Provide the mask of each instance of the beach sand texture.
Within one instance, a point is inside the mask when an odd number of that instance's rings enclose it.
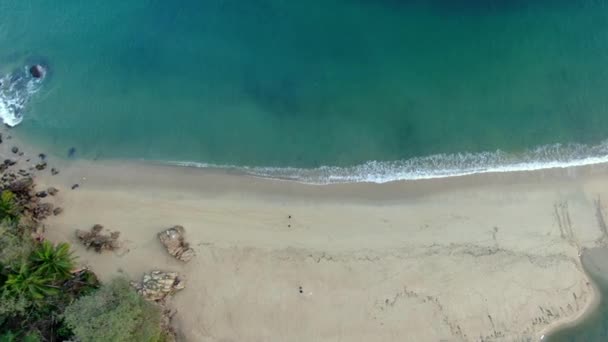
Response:
[[[174,296],[171,305],[178,311],[173,320],[182,339],[190,341],[521,341],[538,339],[549,327],[578,318],[597,298],[579,262],[579,248],[603,245],[607,235],[600,217],[604,215],[601,200],[608,197],[605,166],[534,172],[482,175],[429,181],[318,186],[253,178],[197,169],[127,163],[96,163],[79,161],[64,165],[59,176],[42,176],[39,182],[62,187],[56,202],[67,210],[47,222],[47,237],[72,242],[81,263],[88,265],[105,280],[122,271],[134,280],[151,269],[176,270],[185,277],[187,288]],[[121,232],[123,248],[116,253],[98,254],[83,249],[74,238],[75,229],[87,229],[97,223]],[[163,250],[155,234],[178,223],[186,228],[186,237],[198,255],[188,264],[177,262]],[[77,190],[69,190],[73,182],[81,183]]]

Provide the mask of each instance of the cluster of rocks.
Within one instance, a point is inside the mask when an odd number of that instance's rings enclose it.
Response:
[[[0,172],[2,175],[0,178],[0,191],[9,190],[14,194],[14,202],[24,215],[31,217],[35,221],[41,221],[52,215],[58,215],[62,213],[63,209],[55,206],[51,203],[41,201],[48,196],[55,196],[59,190],[53,187],[43,190],[36,190],[36,188],[33,177],[36,170],[43,170],[47,168],[46,155],[40,154],[40,160],[36,165],[22,166],[20,158],[14,159],[6,158],[0,165]],[[10,152],[19,156],[25,155],[17,146],[10,147]],[[0,132],[0,145],[3,141],[3,137]],[[19,163],[22,168],[13,167]],[[12,138],[8,135],[7,139]],[[26,162],[31,161],[28,158]]]
[[[165,272],[156,270],[148,273],[145,273],[141,282],[132,282],[132,285],[143,298],[149,301],[158,302],[163,302],[167,297],[184,288],[184,282],[179,277],[178,273],[174,272]]]
[[[141,281],[130,283],[135,289],[145,300],[157,303],[161,305],[163,310],[161,325],[166,334],[167,341],[175,341],[175,332],[171,326],[170,322],[174,312],[165,305],[168,298],[178,291],[185,288],[184,282],[177,272],[168,272],[155,270],[144,274]],[[185,229],[181,226],[175,226],[159,233],[158,238],[169,254],[181,261],[187,262],[193,258],[195,254],[193,249],[189,245],[184,238]],[[97,252],[101,252],[105,250],[114,250],[119,248],[118,238],[120,233],[114,232],[108,234],[102,234],[103,226],[97,224],[88,231],[76,230],[76,237],[88,248],[94,248]]]
[[[58,215],[63,211],[61,207],[56,207],[51,203],[41,202],[41,199],[49,195],[53,196],[57,194],[58,190],[52,187],[44,191],[35,191],[35,185],[33,179],[29,176],[23,176],[19,173],[7,172],[9,173],[4,173],[0,179],[0,187],[2,191],[7,190],[11,191],[15,195],[14,200],[16,205],[23,210],[26,214],[30,214],[33,219],[37,221],[41,221],[52,215]]]
[[[179,260],[186,262],[190,261],[195,255],[194,251],[184,239],[184,235],[185,231],[184,227],[178,225],[171,228],[165,230],[159,233],[158,236],[160,241],[165,247],[169,254],[173,256]]]
[[[9,159],[5,159],[1,165],[0,163],[0,172],[4,172],[5,171],[10,167],[16,164],[17,163],[15,160]],[[23,170],[19,170],[18,173],[26,172],[28,171]]]
[[[102,234],[103,226],[96,223],[89,231],[79,230],[76,231],[76,237],[84,244],[87,249],[92,248],[97,252],[100,253],[104,251],[112,251],[118,249],[120,246],[118,239],[120,235],[120,232],[111,232],[108,234]]]

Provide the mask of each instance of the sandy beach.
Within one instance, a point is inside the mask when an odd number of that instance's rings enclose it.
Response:
[[[51,201],[65,212],[46,221],[46,236],[53,241],[70,241],[82,265],[88,266],[105,281],[119,273],[135,280],[153,269],[178,271],[186,281],[186,289],[176,294],[169,305],[176,310],[173,322],[182,340],[191,341],[536,341],[550,330],[578,319],[597,303],[598,297],[581,264],[579,253],[582,248],[604,246],[608,237],[603,199],[608,197],[608,165],[526,172],[487,174],[430,180],[371,184],[361,183],[318,186],[249,177],[219,170],[178,167],[123,161],[67,161],[50,156],[47,162],[61,171],[55,176],[48,169],[35,175],[39,188],[54,186],[61,190]],[[122,248],[116,252],[100,254],[83,249],[75,237],[75,229],[88,229],[96,223],[121,233]],[[185,226],[186,236],[198,255],[186,265],[169,256],[159,242],[156,233],[175,225]],[[15,159],[9,148],[17,144],[26,155],[19,157],[19,168],[36,162],[35,150],[14,139],[1,145],[2,154]]]
[[[608,198],[608,168],[604,165],[544,171],[492,174],[423,181],[376,184],[349,184],[318,186],[254,178],[218,171],[127,162],[54,161],[61,171],[56,177],[45,171],[36,179],[41,187],[52,185],[61,189],[54,202],[65,209],[64,213],[46,221],[46,236],[53,241],[71,241],[81,264],[90,266],[103,280],[121,272],[134,279],[153,269],[178,271],[186,280],[186,289],[176,294],[170,305],[178,311],[173,320],[181,338],[187,341],[522,341],[538,339],[547,329],[579,317],[597,299],[578,258],[580,248],[602,245],[607,233],[598,217],[604,215],[601,198]],[[87,229],[98,223],[113,231],[120,231],[123,247],[115,253],[97,254],[81,247],[74,237],[75,229]],[[161,246],[155,234],[176,224],[183,225],[197,256],[187,264],[174,260]],[[80,188],[69,189],[76,182]]]

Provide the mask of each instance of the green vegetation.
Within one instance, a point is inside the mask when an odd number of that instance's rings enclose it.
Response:
[[[15,201],[15,194],[8,190],[4,190],[0,195],[0,221],[14,221],[18,220],[19,216],[19,209]]]
[[[31,255],[30,260],[33,265],[41,275],[56,280],[66,280],[71,277],[71,272],[75,266],[74,258],[67,243],[60,243],[55,246],[51,243],[47,241],[43,241]]]
[[[134,291],[127,280],[123,278],[117,278],[106,284],[101,286],[99,290],[88,296],[81,297],[65,309],[64,318],[66,325],[71,328],[77,338],[83,341],[118,341],[160,341],[162,332],[160,327],[161,311],[158,306],[146,301]]]
[[[0,335],[0,342],[21,342],[19,341],[26,342],[40,342],[41,338],[39,334],[34,332],[33,333],[21,334],[22,336],[19,334],[10,331]]]
[[[34,304],[38,304],[47,297],[59,294],[58,287],[55,286],[52,278],[46,277],[34,267],[26,263],[22,263],[17,271],[9,273],[2,290],[11,295],[18,297],[23,297],[29,300]]]
[[[9,191],[5,190],[0,193],[0,342],[9,341],[26,341],[63,340],[73,335],[71,331],[65,328],[61,319],[61,315],[64,309],[77,298],[93,291],[98,287],[97,279],[91,272],[85,271],[73,272],[76,265],[68,244],[62,243],[55,245],[47,241],[35,241],[31,236],[36,224],[32,222],[29,226],[23,223],[29,221],[22,219],[23,212],[17,204],[16,196]]]
[[[26,211],[16,203],[27,201],[29,189],[15,194],[6,190],[0,192],[0,342],[27,342],[77,340],[83,342],[106,341],[143,341],[152,342],[163,341],[167,335],[161,329],[162,309],[155,304],[148,302],[135,292],[126,279],[118,278],[100,287],[96,275],[87,270],[76,270],[76,261],[67,243],[54,244],[43,239],[37,232],[37,223],[28,216],[24,217]]]

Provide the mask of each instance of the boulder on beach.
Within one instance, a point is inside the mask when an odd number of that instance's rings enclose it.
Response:
[[[111,251],[118,249],[120,245],[118,241],[120,234],[119,232],[112,232],[109,234],[102,234],[103,226],[96,223],[89,231],[77,230],[76,233],[76,237],[84,244],[87,249],[92,248],[99,253],[106,250]]]
[[[182,261],[187,262],[193,258],[195,254],[193,249],[189,247],[189,243],[185,242],[184,237],[185,229],[181,226],[178,225],[160,232],[158,236],[161,242],[165,247],[169,254]]]
[[[36,169],[40,171],[44,170],[45,168],[46,170],[47,164],[47,163],[43,161],[44,162],[37,163],[35,166]]]
[[[32,209],[32,215],[35,220],[40,221],[52,215],[53,215],[54,206],[50,203],[42,203],[35,205]]]
[[[179,277],[178,273],[174,272],[165,272],[156,270],[149,273],[145,273],[141,282],[132,282],[132,285],[143,298],[149,301],[159,302],[164,301],[167,297],[184,288],[184,282]]]

